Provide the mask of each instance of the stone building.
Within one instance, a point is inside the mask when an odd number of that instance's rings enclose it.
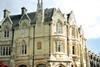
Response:
[[[87,59],[86,44],[86,40],[81,26],[79,27],[77,26],[74,15],[73,11],[72,11],[68,14],[64,15],[59,9],[53,8],[49,8],[43,9],[43,2],[42,0],[38,0],[36,12],[27,13],[27,9],[24,7],[20,10],[22,10],[22,13],[18,15],[10,15],[10,11],[6,10],[4,10],[4,17],[1,22],[0,31],[0,61],[1,61],[9,67],[87,67],[86,62],[87,64],[86,57]]]
[[[89,57],[89,61],[90,67],[100,67],[100,56],[95,54],[90,51],[88,53]]]

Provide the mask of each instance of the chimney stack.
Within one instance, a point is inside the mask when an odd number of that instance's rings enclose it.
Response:
[[[20,8],[22,9],[22,14],[26,14],[27,13],[27,9],[24,7]]]
[[[9,16],[10,12],[10,10],[9,12],[6,8],[4,11],[4,18]]]

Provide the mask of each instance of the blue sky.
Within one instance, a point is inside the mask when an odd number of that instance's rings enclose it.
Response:
[[[72,10],[74,11],[75,17],[78,25],[82,25],[84,30],[85,37],[87,38],[87,44],[88,50],[89,48],[92,52],[96,53],[100,53],[100,0],[44,0],[44,7],[47,8],[55,7],[56,8],[60,8],[63,13],[68,13]],[[3,17],[3,10],[5,9],[9,9],[7,10],[11,11],[11,15],[14,14],[20,14],[21,12],[21,7],[23,7],[23,6],[27,8],[28,12],[36,11],[37,4],[37,0],[0,0],[0,21]]]

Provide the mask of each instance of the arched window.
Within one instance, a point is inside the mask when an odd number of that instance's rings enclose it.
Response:
[[[63,33],[62,24],[61,22],[57,22],[56,27],[56,32],[60,34],[62,34]]]
[[[23,54],[27,54],[27,46],[25,41],[23,39],[22,43],[21,48],[22,46],[21,51],[22,56]]]
[[[19,65],[19,67],[27,67],[27,65]]]
[[[35,67],[46,67],[46,65],[44,64],[39,64]]]

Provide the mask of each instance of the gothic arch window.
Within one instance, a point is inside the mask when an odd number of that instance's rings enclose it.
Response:
[[[27,67],[27,65],[20,65],[17,67]]]
[[[27,46],[25,40],[23,40],[21,45],[22,49],[21,47],[21,53],[22,55],[27,54]]]
[[[63,29],[61,21],[59,19],[58,22],[56,24],[56,32],[62,34],[63,32],[63,30],[62,27]]]
[[[46,67],[46,64],[39,64],[37,65],[35,66],[37,67]]]

